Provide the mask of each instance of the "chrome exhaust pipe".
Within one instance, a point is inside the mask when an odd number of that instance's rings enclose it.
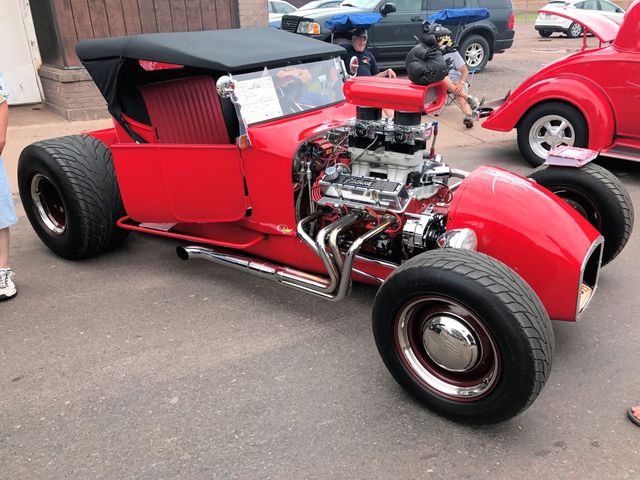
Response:
[[[320,231],[315,242],[308,235],[302,227],[320,216],[318,211],[312,215],[300,221],[298,225],[300,236],[321,259],[326,268],[329,279],[321,276],[236,253],[219,250],[211,247],[191,246],[178,246],[176,250],[179,258],[186,260],[193,258],[201,258],[264,278],[327,299],[336,301],[344,299],[349,291],[354,260],[363,243],[377,236],[390,226],[391,220],[384,222],[364,234],[354,241],[346,254],[342,268],[338,268],[335,260],[326,252],[325,238],[335,229],[342,229],[358,220],[355,214],[345,216]],[[341,255],[336,245],[331,244],[331,248],[334,254]]]
[[[240,254],[223,251],[211,247],[191,246],[178,246],[176,250],[178,257],[184,260],[195,258],[200,258],[241,271],[247,272],[266,279],[274,281],[278,283],[289,284],[292,282],[298,282],[305,287],[313,289],[327,288],[330,284],[325,278],[295,269],[260,260]]]

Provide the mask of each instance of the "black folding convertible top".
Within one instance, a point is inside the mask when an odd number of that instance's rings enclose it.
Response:
[[[208,31],[147,34],[132,36],[95,39],[82,41],[77,44],[76,50],[81,61],[86,62],[116,58],[140,59],[207,69],[232,72],[266,66],[281,66],[291,61],[339,55],[344,51],[341,47],[307,37],[271,28],[254,28],[248,28]]]
[[[77,54],[106,100],[111,114],[127,129],[126,123],[121,116],[121,112],[144,121],[146,112],[140,110],[136,86],[169,78],[173,75],[189,75],[191,71],[209,70],[214,76],[229,73],[239,73],[266,67],[270,68],[313,59],[323,59],[338,56],[345,51],[342,47],[303,36],[271,28],[248,28],[208,31],[163,33],[85,40],[78,43],[76,47]],[[177,72],[146,72],[139,64],[139,60],[181,65],[185,68]]]

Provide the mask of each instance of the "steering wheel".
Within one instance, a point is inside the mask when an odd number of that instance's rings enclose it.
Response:
[[[277,78],[275,83],[276,91],[284,113],[294,113],[302,111],[302,109],[298,104],[299,99],[304,90],[304,84],[301,79],[294,75],[285,75],[285,76]]]

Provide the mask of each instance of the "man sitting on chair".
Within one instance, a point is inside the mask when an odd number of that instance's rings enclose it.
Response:
[[[469,71],[465,62],[459,53],[454,47],[451,37],[447,34],[436,37],[442,51],[444,59],[451,68],[448,75],[443,81],[447,87],[448,91],[454,96],[456,102],[461,109],[464,115],[463,123],[468,128],[473,127],[473,110],[479,106],[476,98],[468,94],[468,87],[467,80],[469,75]]]

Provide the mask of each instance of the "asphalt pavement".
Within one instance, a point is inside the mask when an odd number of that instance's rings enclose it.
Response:
[[[356,284],[349,299],[334,304],[207,262],[182,262],[175,254],[176,241],[134,234],[115,252],[77,263],[60,259],[44,248],[24,217],[12,231],[12,261],[20,291],[18,298],[0,305],[0,478],[13,479],[205,479],[298,479],[464,479],[466,478],[640,479],[640,430],[625,418],[625,410],[640,399],[639,363],[640,245],[636,231],[620,256],[603,270],[595,298],[579,323],[554,323],[556,351],[550,380],[535,403],[519,417],[492,427],[466,427],[437,416],[414,401],[391,378],[377,352],[371,330],[371,310],[376,289]],[[444,113],[441,152],[453,167],[469,169],[488,162],[524,174],[530,171],[515,148],[514,135],[463,129],[455,109]],[[640,164],[605,161],[629,191],[636,208],[640,205]],[[490,70],[478,75],[474,85],[490,84],[500,61],[509,66],[509,51],[490,63]],[[49,127],[58,132],[86,129],[86,124],[60,124]],[[13,125],[14,133],[28,139],[31,125]]]

